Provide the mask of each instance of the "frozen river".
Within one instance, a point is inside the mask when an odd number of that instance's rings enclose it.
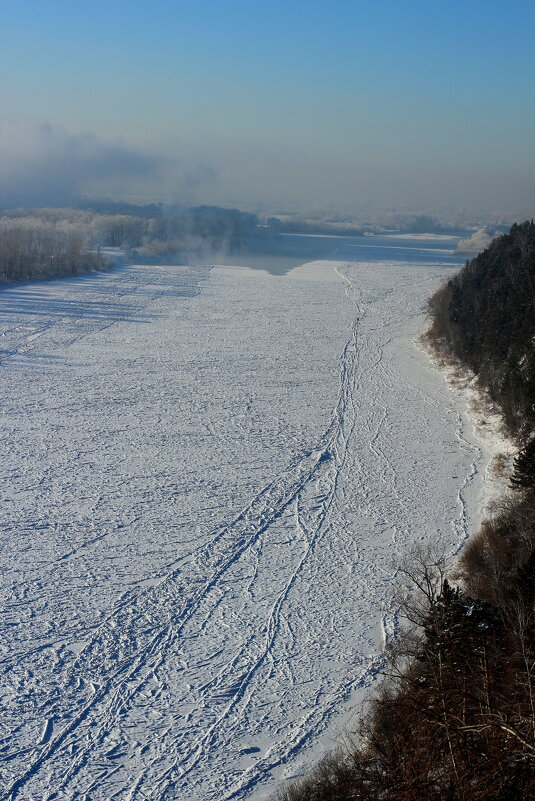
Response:
[[[0,289],[2,400],[2,579],[0,799],[226,801],[268,799],[280,780],[296,775],[334,743],[380,666],[382,647],[397,627],[392,595],[398,561],[417,543],[439,540],[447,552],[455,553],[474,524],[485,461],[462,407],[413,341],[424,328],[422,312],[427,297],[456,265],[450,240],[367,238],[320,244],[323,259],[299,267],[299,238],[294,237],[290,255],[240,258],[236,267],[128,266],[84,277]],[[302,246],[307,259],[315,246],[309,236]]]

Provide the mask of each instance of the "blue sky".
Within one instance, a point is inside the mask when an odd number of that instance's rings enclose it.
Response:
[[[22,156],[25,142],[29,159],[45,158],[55,135],[54,150],[87,148],[87,135],[92,135],[92,150],[112,146],[161,159],[169,166],[151,182],[138,176],[129,188],[164,195],[185,193],[220,202],[294,204],[462,205],[527,210],[535,203],[535,56],[535,2],[363,2],[342,0],[299,2],[223,0],[153,0],[92,0],[0,0],[0,66],[3,76],[2,116],[9,120],[6,149],[12,163]],[[121,177],[117,176],[102,191],[120,191]],[[24,125],[24,136],[16,134],[19,123]],[[38,127],[33,142],[30,125]],[[44,145],[42,125],[48,125]]]

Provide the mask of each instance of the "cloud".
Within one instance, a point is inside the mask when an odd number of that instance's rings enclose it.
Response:
[[[107,140],[90,133],[73,135],[62,128],[38,121],[0,121],[0,206],[5,208],[21,206],[69,205],[82,195],[121,197],[155,195],[163,200],[170,191],[176,198],[183,194],[190,196],[197,186],[215,180],[215,172],[207,166],[191,164],[183,165],[167,156],[137,150],[118,140]]]
[[[477,230],[469,238],[459,241],[455,251],[457,255],[470,256],[476,255],[488,247],[494,238],[504,232],[501,228],[494,228],[488,226]]]

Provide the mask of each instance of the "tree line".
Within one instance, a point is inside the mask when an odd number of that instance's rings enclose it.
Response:
[[[240,249],[246,236],[256,229],[259,220],[254,214],[212,206],[182,208],[153,205],[138,207],[128,204],[107,203],[84,209],[17,209],[0,214],[0,281],[35,280],[41,278],[74,274],[95,269],[105,269],[110,263],[101,251],[107,248],[117,248],[125,250],[130,258],[151,262],[196,257],[215,251]]]
[[[535,426],[535,223],[526,221],[512,226],[509,232],[497,238],[482,252],[446,283],[429,301],[429,310],[432,322],[429,337],[435,348],[457,359],[477,374],[479,383],[501,410],[508,430],[514,435],[525,439]]]
[[[6,282],[27,280],[31,281],[56,276],[72,275],[97,269],[105,269],[108,263],[98,252],[93,252],[86,247],[84,234],[77,226],[63,225],[54,225],[39,219],[21,218],[12,220],[3,218],[0,221],[0,281]]]

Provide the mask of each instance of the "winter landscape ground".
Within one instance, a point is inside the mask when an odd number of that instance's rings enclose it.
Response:
[[[298,774],[336,743],[381,665],[383,644],[396,633],[397,619],[393,596],[401,560],[415,545],[436,542],[452,557],[476,526],[489,456],[476,436],[463,404],[414,342],[424,328],[424,302],[459,262],[452,255],[454,239],[367,238],[342,241],[334,258],[311,262],[279,276],[241,266],[124,266],[105,274],[5,287],[0,293],[3,430],[0,458],[3,485],[1,662],[1,799],[231,801],[264,801],[280,781]]]

